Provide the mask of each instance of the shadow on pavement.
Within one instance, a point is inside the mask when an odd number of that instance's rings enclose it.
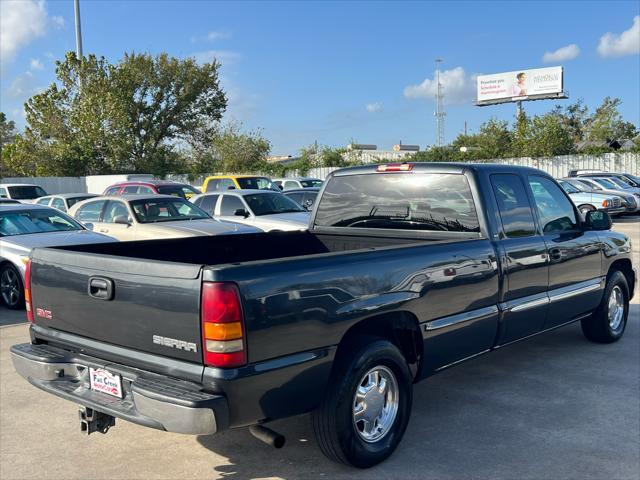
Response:
[[[0,327],[5,326],[17,324],[26,322],[26,312],[23,310],[11,310],[7,308],[0,302]]]

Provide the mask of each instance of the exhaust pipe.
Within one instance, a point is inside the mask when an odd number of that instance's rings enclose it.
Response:
[[[268,428],[261,425],[251,425],[249,428],[250,433],[256,438],[261,441],[277,449],[282,448],[285,443],[285,437],[282,435]]]

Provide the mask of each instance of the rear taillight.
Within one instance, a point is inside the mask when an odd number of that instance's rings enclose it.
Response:
[[[32,262],[30,258],[26,263],[24,285],[24,289],[25,307],[27,316],[27,320],[32,323],[34,322],[34,316],[32,307],[31,296],[31,268]]]
[[[378,165],[377,170],[379,172],[384,172],[407,171],[411,171],[414,165],[409,163],[395,163],[391,164],[384,164]]]
[[[204,282],[202,288],[201,313],[203,348],[203,360],[206,365],[224,368],[245,365],[247,360],[242,309],[239,293],[235,284],[227,283]]]

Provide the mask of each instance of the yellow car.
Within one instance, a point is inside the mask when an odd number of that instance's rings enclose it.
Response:
[[[206,178],[201,189],[203,193],[239,189],[247,189],[268,190],[281,191],[279,187],[271,181],[268,177],[247,175],[219,175],[217,176],[210,176]]]

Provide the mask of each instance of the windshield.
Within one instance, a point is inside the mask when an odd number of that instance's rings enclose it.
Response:
[[[560,184],[565,191],[565,192],[570,193],[579,193],[579,191],[576,187],[569,183],[565,181],[559,181]]]
[[[282,194],[273,192],[275,193],[265,193],[244,195],[243,197],[249,207],[256,216],[294,212],[303,212],[307,211],[294,201]]]
[[[69,208],[75,204],[82,201],[90,198],[94,198],[94,195],[89,195],[85,196],[82,196],[67,198],[67,203]]]
[[[269,179],[265,177],[240,177],[236,179],[241,189],[250,189],[269,190],[280,191],[280,188],[276,185]]]
[[[135,200],[131,201],[130,204],[139,223],[152,223],[170,221],[191,220],[196,219],[211,218],[208,214],[194,205],[181,198],[166,198]]]
[[[596,178],[595,181],[606,188],[611,189],[620,189],[620,187],[608,179],[602,178]]]
[[[31,185],[25,186],[15,186],[7,187],[11,198],[20,200],[24,200],[35,199],[47,195],[47,192],[39,186]]]
[[[189,185],[161,185],[156,187],[158,191],[158,193],[163,194],[177,196],[183,198],[188,199],[195,195],[202,193]]]
[[[464,175],[458,174],[371,174],[369,175],[349,175],[333,177],[326,186],[317,208],[315,224],[319,226],[332,227],[348,227],[463,232],[480,232],[479,223],[469,185]]]
[[[0,237],[22,235],[47,232],[83,230],[82,226],[70,217],[56,210],[45,208],[34,208],[33,210],[23,211],[6,211],[0,212]]]
[[[626,178],[632,182],[633,182],[634,186],[639,187],[640,187],[640,177],[630,174],[625,174]]]
[[[619,186],[620,188],[627,189],[631,188],[632,186],[628,183],[622,179],[617,177],[607,177],[607,180]]]
[[[307,180],[301,180],[300,183],[301,184],[303,188],[318,187],[322,185],[323,181],[318,179],[309,179]]]

